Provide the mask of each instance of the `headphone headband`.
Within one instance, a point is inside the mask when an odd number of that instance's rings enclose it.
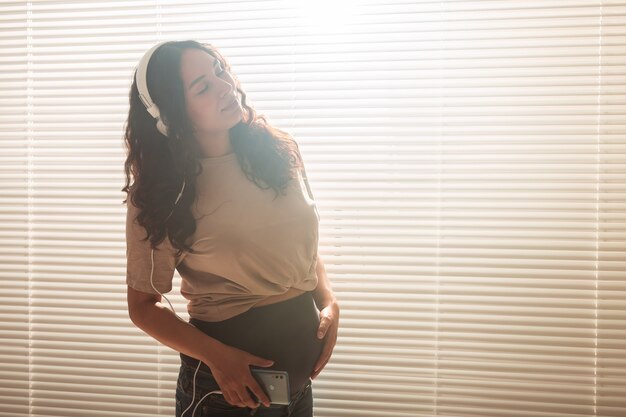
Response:
[[[163,135],[167,136],[167,128],[161,119],[160,112],[158,108],[151,98],[148,90],[147,81],[147,68],[152,55],[161,45],[170,41],[162,41],[151,47],[143,56],[137,66],[136,69],[135,77],[139,95],[140,98],[150,115],[157,120],[157,128]]]
[[[167,136],[167,128],[161,119],[159,109],[153,102],[148,91],[147,80],[147,68],[152,55],[161,45],[169,41],[162,41],[153,46],[143,55],[136,68],[135,77],[138,90],[139,96],[144,105],[151,116],[157,119],[157,128],[163,135]],[[183,177],[182,187],[174,203],[174,208],[182,196],[185,186],[185,181]],[[166,220],[172,215],[174,209],[172,209]]]

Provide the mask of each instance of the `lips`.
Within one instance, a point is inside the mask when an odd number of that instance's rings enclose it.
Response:
[[[220,110],[223,111],[224,111],[224,110],[232,105],[237,102],[237,101],[236,97],[234,97],[228,102],[229,103]]]

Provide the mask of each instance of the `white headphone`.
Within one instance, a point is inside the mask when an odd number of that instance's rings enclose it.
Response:
[[[142,57],[136,68],[135,76],[139,97],[150,115],[157,120],[156,128],[164,135],[167,136],[168,130],[166,125],[162,121],[159,108],[157,106],[152,100],[148,90],[147,81],[147,68],[152,55],[161,45],[171,41],[162,41],[151,47]],[[174,203],[175,207],[183,193],[185,185],[184,178],[182,187]],[[166,220],[170,217],[174,210],[172,209]]]
[[[157,128],[163,135],[167,136],[167,127],[161,119],[159,108],[153,102],[148,91],[146,74],[149,61],[154,51],[164,43],[170,41],[163,41],[150,48],[144,55],[137,66],[135,75],[139,96],[151,116],[157,120]],[[170,308],[177,318],[187,324],[192,324],[187,322],[175,313],[173,306],[167,298],[154,287],[153,280],[154,258],[153,260],[154,248],[151,251],[151,268],[150,281],[152,288],[164,298],[170,306]],[[181,417],[184,416],[185,412],[192,406],[195,398],[195,387],[196,375],[202,363],[199,359],[198,365],[194,374],[193,383],[193,394],[191,403],[182,413]],[[193,417],[197,408],[204,399],[208,396],[215,393],[223,394],[221,391],[212,391],[204,395],[201,400],[197,403],[193,410],[191,417]],[[174,203],[175,207],[181,197],[185,187],[185,182],[183,178],[182,188]],[[172,215],[174,208],[173,208],[166,220]]]
[[[147,85],[147,68],[152,55],[160,46],[169,41],[163,41],[155,45],[148,50],[141,59],[136,69],[136,81],[140,99],[144,104],[147,110],[153,118],[157,119],[157,128],[163,135],[168,136],[167,127],[161,119],[160,112],[157,106],[153,102],[150,96]]]

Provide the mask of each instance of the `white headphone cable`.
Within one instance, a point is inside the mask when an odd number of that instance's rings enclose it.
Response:
[[[187,322],[177,315],[171,303],[168,298],[157,290],[154,286],[153,281],[154,259],[153,257],[154,253],[154,249],[151,249],[151,267],[150,282],[153,289],[162,296],[166,300],[175,316],[181,321],[187,324],[192,324]],[[193,379],[193,393],[191,402],[187,408],[182,412],[181,417],[184,417],[184,415],[189,409],[193,404],[195,397],[195,393],[196,377],[199,369],[202,363],[199,359],[198,365],[195,371]],[[193,410],[191,417],[194,416],[197,408],[202,402],[206,397],[212,394],[222,394],[222,390],[216,390],[208,393],[204,395],[196,405]],[[176,206],[184,190],[185,186],[185,182],[183,180],[183,185],[179,194],[174,204]],[[174,209],[172,209],[166,220],[172,215]]]
[[[154,262],[153,258],[154,250],[153,248],[151,251],[151,270],[150,281],[153,289],[163,297],[167,301],[170,306],[170,308],[176,317],[181,321],[187,324],[190,324],[177,315],[171,303],[167,297],[161,293],[154,287],[152,278],[153,276]],[[191,402],[187,408],[182,412],[181,417],[184,417],[185,414],[193,404],[195,397],[195,393],[196,377],[199,369],[202,363],[199,359],[198,365],[194,373],[193,382],[193,391],[192,398]],[[222,394],[222,390],[215,390],[217,391],[212,391],[204,395],[196,405],[193,410],[191,417],[194,416],[197,408],[202,402],[206,397],[212,394]]]

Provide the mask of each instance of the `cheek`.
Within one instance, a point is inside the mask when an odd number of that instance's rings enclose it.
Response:
[[[202,110],[197,100],[191,100],[187,105],[187,111],[191,120],[195,123],[199,122],[202,118]]]
[[[199,96],[198,98],[194,99],[191,105],[191,112],[196,120],[200,119],[205,120],[208,118],[212,118],[215,114],[219,112],[218,106],[216,102],[208,97]]]

